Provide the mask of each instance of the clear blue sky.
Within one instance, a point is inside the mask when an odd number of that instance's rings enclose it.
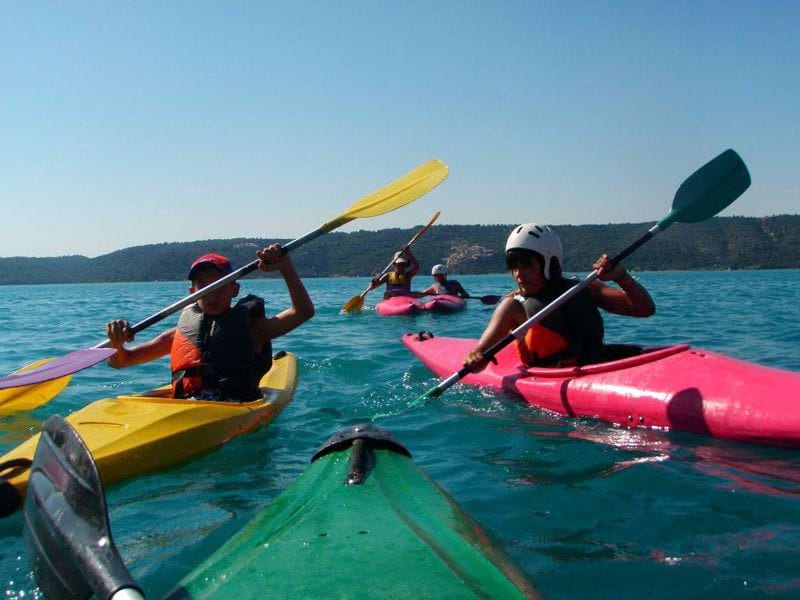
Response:
[[[0,256],[96,255],[131,245],[222,237],[292,237],[314,228],[359,198],[433,156],[449,163],[451,176],[433,194],[398,212],[349,225],[349,230],[421,224],[438,208],[445,223],[513,223],[532,220],[561,224],[648,221],[664,216],[677,186],[696,168],[729,146],[738,150],[750,167],[754,187],[723,214],[766,215],[800,211],[800,2],[761,1],[743,2],[236,2],[3,2],[0,23]]]

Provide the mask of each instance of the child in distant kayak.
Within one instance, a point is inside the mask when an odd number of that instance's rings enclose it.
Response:
[[[419,263],[409,248],[406,248],[404,253],[398,253],[395,257],[393,265],[395,269],[378,278],[372,280],[369,290],[375,289],[381,285],[386,285],[386,289],[384,295],[384,299],[390,298],[396,296],[412,296],[411,283],[412,279],[417,273],[419,269]]]
[[[457,280],[447,280],[447,268],[442,264],[437,264],[432,269],[431,274],[436,282],[429,287],[415,296],[418,297],[423,297],[431,295],[442,295],[446,294],[453,295],[463,298],[467,298],[470,296]]]
[[[107,323],[107,333],[112,347],[118,351],[107,360],[110,367],[121,368],[146,362],[171,354],[171,361],[173,397],[248,401],[260,398],[259,381],[271,366],[272,358],[271,340],[286,334],[311,318],[316,310],[288,255],[282,254],[280,244],[274,244],[257,252],[260,270],[279,271],[286,282],[292,305],[274,317],[266,317],[263,298],[247,295],[232,306],[232,302],[241,289],[237,282],[229,283],[202,298],[182,311],[177,327],[164,332],[152,340],[130,348],[125,347],[125,342],[132,341],[131,326],[127,321],[117,320]],[[227,257],[211,253],[200,257],[192,264],[188,277],[191,282],[189,292],[193,293],[233,272]]]
[[[622,265],[611,266],[608,255],[603,254],[592,267],[600,270],[599,281],[596,280],[540,323],[528,330],[523,340],[516,342],[521,361],[529,366],[559,366],[588,364],[618,359],[639,353],[641,349],[635,346],[603,345],[604,327],[598,307],[615,314],[637,317],[648,317],[656,313],[653,300],[643,286],[630,276]],[[521,225],[513,230],[506,243],[506,264],[519,287],[517,291],[509,295],[499,304],[478,343],[464,359],[464,365],[478,372],[487,365],[482,353],[578,282],[563,277],[561,272],[562,246],[560,239],[553,229],[548,226],[530,223]],[[618,284],[619,290],[600,282],[610,280]]]

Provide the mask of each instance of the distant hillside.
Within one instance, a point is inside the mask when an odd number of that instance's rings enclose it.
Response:
[[[724,217],[693,225],[676,224],[643,247],[625,263],[635,270],[686,270],[800,268],[800,215],[782,215],[764,218]],[[199,255],[211,251],[225,254],[238,266],[252,261],[256,248],[277,240],[261,239],[230,239],[160,244],[132,247],[94,258],[67,256],[51,258],[0,257],[0,284],[21,284],[180,280],[185,277],[189,264]],[[315,277],[372,275],[389,261],[394,251],[402,246],[414,233],[415,228],[328,234],[292,253],[301,275]],[[414,250],[426,270],[438,262],[446,263],[453,273],[495,273],[503,271],[503,247],[512,225],[436,225],[415,244]],[[586,271],[601,251],[615,252],[643,233],[650,223],[558,226],[565,248],[565,271]]]

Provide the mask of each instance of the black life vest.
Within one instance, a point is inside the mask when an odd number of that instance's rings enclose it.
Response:
[[[557,310],[527,332],[525,338],[516,344],[521,359],[529,366],[541,366],[553,364],[563,361],[581,364],[592,363],[603,346],[604,327],[602,318],[593,297],[588,289],[584,289]],[[579,283],[573,280],[562,279],[548,286],[546,290],[530,296],[523,296],[518,293],[512,297],[523,306],[527,318],[531,317],[567,290]]]
[[[204,314],[196,303],[182,310],[176,330],[171,350],[171,361],[173,398],[188,398],[193,397],[210,400],[230,400],[249,401],[262,397],[258,383],[272,365],[272,344],[268,340],[260,352],[253,352],[250,328],[250,320],[265,318],[264,300],[254,295],[249,295],[239,300],[227,313],[214,317]]]

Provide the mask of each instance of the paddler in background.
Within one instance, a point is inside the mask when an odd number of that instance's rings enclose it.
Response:
[[[419,269],[419,264],[410,248],[406,248],[404,252],[400,252],[395,255],[393,266],[393,270],[379,278],[373,279],[368,291],[385,284],[386,288],[384,294],[384,299],[399,296],[412,296],[411,285],[412,278],[416,275]]]
[[[614,314],[636,317],[649,317],[655,313],[655,304],[645,288],[630,275],[622,265],[611,266],[609,257],[604,253],[592,266],[600,271],[599,279],[527,332],[525,338],[516,342],[520,358],[525,365],[550,367],[589,364],[624,358],[641,352],[640,346],[608,345],[603,344],[604,326],[598,307]],[[478,371],[486,366],[483,352],[578,282],[563,277],[561,269],[562,247],[560,238],[550,226],[531,223],[517,226],[511,233],[506,244],[506,264],[519,288],[499,304],[477,344],[464,359],[464,365]],[[614,281],[620,288],[610,287],[600,281]]]
[[[449,280],[447,277],[447,270],[444,264],[436,264],[432,269],[431,274],[436,282],[428,288],[414,296],[419,297],[423,297],[431,295],[443,295],[447,294],[457,296],[461,298],[468,298],[469,295],[460,283],[456,280]]]
[[[149,341],[130,348],[124,346],[125,342],[132,341],[131,326],[127,321],[117,320],[107,323],[107,335],[117,352],[108,359],[109,366],[120,368],[151,361],[169,354],[171,359],[173,397],[212,400],[228,400],[249,401],[261,398],[259,383],[272,364],[272,340],[286,334],[314,316],[315,308],[288,254],[281,254],[280,244],[274,244],[255,253],[260,260],[258,267],[264,271],[278,271],[283,277],[289,291],[291,306],[273,317],[266,317],[263,299],[250,294],[231,305],[240,290],[239,282],[232,282],[205,296],[182,311],[177,326]],[[210,253],[196,259],[189,270],[190,294],[233,272],[230,261],[222,255]]]

